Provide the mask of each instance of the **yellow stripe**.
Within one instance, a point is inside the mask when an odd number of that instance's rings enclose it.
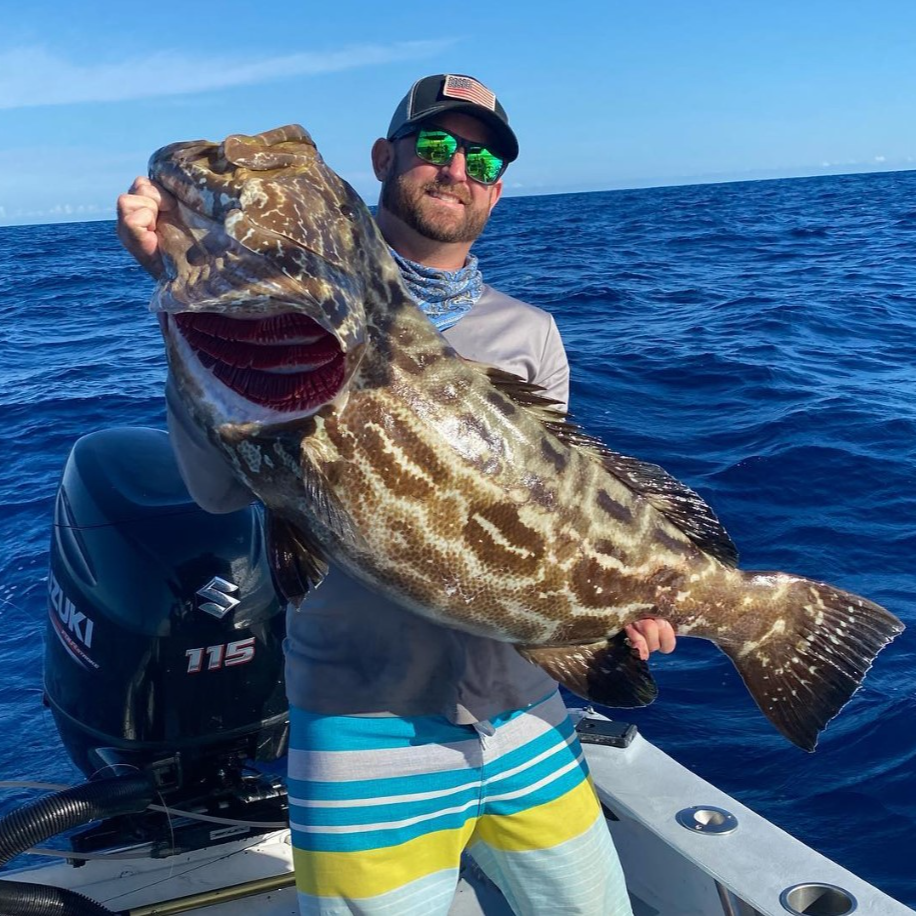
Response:
[[[352,852],[310,852],[293,847],[293,855],[297,889],[302,893],[317,896],[336,896],[348,898],[362,898],[380,895],[442,870],[458,868],[462,851],[466,846],[474,830],[476,819],[471,818],[459,829],[437,831],[398,845],[380,849]]]
[[[601,810],[590,779],[582,782],[559,798],[516,814],[503,816],[485,815],[479,819],[473,840],[482,840],[494,848],[509,851],[525,851],[551,848],[582,834],[590,828],[601,815]]]

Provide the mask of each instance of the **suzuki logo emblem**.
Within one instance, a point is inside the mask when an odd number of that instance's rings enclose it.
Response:
[[[206,585],[195,593],[206,601],[199,605],[200,609],[218,618],[222,618],[240,603],[239,599],[233,597],[233,593],[238,592],[238,586],[218,576],[214,576]]]

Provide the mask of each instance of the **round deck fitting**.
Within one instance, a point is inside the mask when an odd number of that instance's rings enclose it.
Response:
[[[857,901],[849,892],[837,886],[818,883],[805,883],[786,888],[780,895],[780,902],[785,910],[794,916],[847,916],[857,909]]]
[[[735,831],[738,826],[737,818],[727,810],[712,806],[693,806],[679,811],[676,816],[677,823],[695,833],[701,833],[705,835],[726,835]]]

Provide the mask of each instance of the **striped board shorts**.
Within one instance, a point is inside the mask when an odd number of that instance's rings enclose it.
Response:
[[[472,725],[456,725],[441,717],[379,717],[323,716],[292,707],[289,761],[289,810],[298,897],[302,916],[435,916],[447,914],[455,892],[462,852],[466,850],[502,891],[516,915],[575,914],[582,916],[632,916],[620,865],[589,777],[581,747],[560,696],[554,693],[533,706]]]

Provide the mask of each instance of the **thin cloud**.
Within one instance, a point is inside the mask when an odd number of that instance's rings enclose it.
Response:
[[[236,58],[189,56],[176,52],[162,52],[112,63],[76,64],[57,56],[44,47],[36,46],[0,52],[0,109],[5,109],[98,102],[115,102],[146,98],[191,94],[300,76],[306,76],[427,57],[441,53],[452,41],[437,40],[401,42],[385,45],[351,45],[336,50],[245,60]]]
[[[13,225],[25,222],[50,222],[85,221],[100,219],[114,219],[115,209],[112,205],[105,206],[96,204],[55,204],[50,206],[40,207],[14,207],[8,208],[0,205],[0,227],[6,224]]]

